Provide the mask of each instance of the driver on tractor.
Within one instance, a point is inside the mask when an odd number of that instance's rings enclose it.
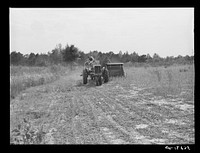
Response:
[[[85,64],[88,68],[92,69],[93,65],[95,61],[93,57],[92,56],[88,56],[88,59],[86,63]]]
[[[88,57],[89,61],[89,64],[92,65],[95,61],[93,57],[91,56]]]
[[[107,68],[104,67],[102,70],[100,63],[99,65],[99,61],[94,59],[92,56],[88,56],[88,58],[84,65],[84,67],[83,72],[81,76],[83,76],[83,84],[87,84],[88,78],[89,75],[91,78],[91,80],[95,80],[96,81],[96,85],[100,85],[102,84],[102,80],[104,80],[104,83],[108,82],[109,78],[109,76]]]

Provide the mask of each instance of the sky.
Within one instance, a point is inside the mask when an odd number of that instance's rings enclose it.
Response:
[[[40,53],[46,53],[53,50],[57,44],[61,43],[63,47],[73,44],[85,53],[95,50],[103,52],[113,51],[115,53],[119,53],[119,51],[132,53],[136,51],[139,55],[148,54],[152,56],[155,52],[162,57],[170,56],[187,55],[194,55],[194,8],[10,8],[9,12],[10,22],[9,24],[10,28],[10,52],[15,51],[23,53],[21,54]]]

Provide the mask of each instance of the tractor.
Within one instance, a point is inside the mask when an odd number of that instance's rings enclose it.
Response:
[[[83,71],[82,75],[83,79],[83,84],[87,84],[88,80],[88,76],[90,76],[91,80],[95,80],[96,84],[96,86],[102,85],[102,81],[103,82],[105,83],[109,81],[109,76],[107,68],[103,67],[103,69],[100,64],[94,63],[96,64],[90,64],[87,62],[85,62]]]
[[[90,76],[91,80],[95,80],[97,86],[102,85],[102,81],[103,82],[105,83],[109,81],[109,77],[121,76],[125,76],[125,73],[123,67],[123,63],[106,63],[103,68],[102,65],[98,64],[96,61],[92,63],[90,61],[86,61],[84,65],[84,67],[83,72],[81,76],[83,77],[83,84],[87,84],[88,80],[88,76]]]

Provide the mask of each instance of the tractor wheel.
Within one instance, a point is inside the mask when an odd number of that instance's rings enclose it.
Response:
[[[98,78],[99,81],[99,85],[102,85],[102,79],[100,75]]]
[[[107,69],[105,69],[103,73],[104,82],[107,83],[109,80],[109,74]]]
[[[95,77],[96,85],[97,86],[99,86],[99,80],[98,76]]]
[[[126,77],[125,71],[123,69],[122,73],[122,77]]]
[[[85,70],[83,70],[83,84],[87,84],[87,71]]]

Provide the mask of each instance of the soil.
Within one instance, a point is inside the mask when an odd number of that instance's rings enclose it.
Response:
[[[23,120],[25,119],[29,121],[34,128],[43,127],[44,134],[40,143],[53,144],[194,144],[194,101],[184,101],[177,97],[165,99],[153,96],[144,89],[136,87],[133,83],[130,88],[124,88],[112,80],[100,86],[95,86],[95,82],[91,81],[85,85],[82,84],[82,77],[80,76],[80,72],[73,72],[71,75],[65,76],[52,83],[30,88],[21,93],[21,94],[10,102],[10,125],[11,131],[16,128],[19,124],[24,124]]]

